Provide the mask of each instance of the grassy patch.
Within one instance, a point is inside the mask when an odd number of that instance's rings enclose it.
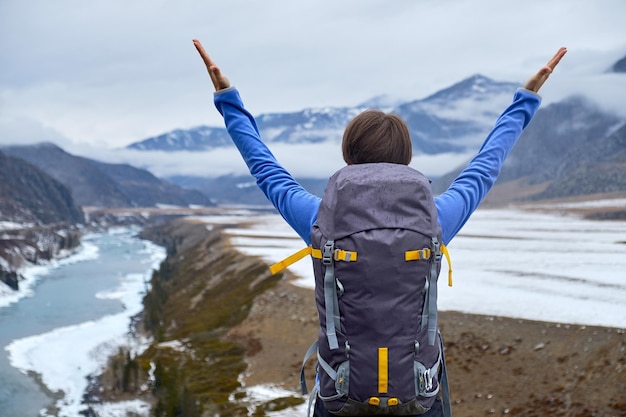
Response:
[[[244,320],[249,313],[255,297],[275,285],[281,276],[271,276],[266,265],[257,259],[245,257],[228,246],[218,233],[208,234],[207,229],[196,226],[192,234],[186,224],[160,231],[159,237],[168,249],[168,257],[151,279],[151,290],[144,299],[144,325],[154,336],[156,342],[138,358],[139,368],[145,372],[147,362],[154,364],[154,382],[153,393],[157,400],[152,414],[159,417],[215,415],[226,416],[247,416],[247,408],[230,401],[231,394],[240,387],[238,377],[245,370],[244,347],[223,338],[228,329]],[[298,400],[286,398],[268,402],[258,410],[281,409]],[[163,342],[177,341],[180,349]]]

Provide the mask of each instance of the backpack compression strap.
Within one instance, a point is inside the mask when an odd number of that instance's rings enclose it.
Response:
[[[282,260],[270,266],[270,273],[275,274],[287,268],[291,265],[297,262],[309,254],[314,258],[318,259],[322,259],[322,251],[309,246],[302,249]],[[420,250],[405,251],[405,260],[408,261],[425,260],[430,258],[432,253],[430,247]],[[335,260],[348,261],[356,261],[357,257],[357,252],[335,249]],[[452,286],[452,267],[449,253],[446,246],[442,243],[440,245],[442,253],[444,254],[448,263],[448,286]]]
[[[411,261],[428,260],[432,255],[433,251],[429,248],[423,248],[425,249],[406,251],[405,254],[405,261]],[[440,248],[441,252],[445,257],[447,261],[448,265],[448,286],[452,287],[452,267],[449,253],[446,246],[442,243],[440,243]]]
[[[322,250],[312,248],[312,245],[304,248],[284,259],[270,266],[270,273],[275,274],[287,268],[291,265],[297,262],[309,254],[314,258],[319,259],[323,259]],[[352,262],[357,260],[357,252],[335,249],[333,259],[341,261]]]

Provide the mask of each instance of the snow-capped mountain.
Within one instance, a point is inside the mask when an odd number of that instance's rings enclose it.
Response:
[[[265,142],[293,144],[332,142],[336,143],[341,140],[345,126],[357,114],[369,108],[376,108],[395,113],[404,118],[409,126],[416,152],[431,154],[443,152],[461,152],[476,148],[499,114],[510,101],[518,84],[495,81],[481,75],[475,75],[423,99],[402,102],[387,96],[379,96],[353,107],[339,107],[311,108],[289,113],[269,113],[256,116],[257,125]],[[224,128],[201,126],[186,130],[177,130],[131,144],[127,148],[136,150],[183,151],[207,150],[233,145]]]
[[[440,91],[424,99],[412,101],[396,107],[393,112],[401,116],[408,124],[415,150],[428,154],[435,154],[443,152],[465,152],[469,149],[475,149],[483,140],[498,116],[511,101],[513,93],[520,85],[508,82],[497,82],[481,75],[474,75],[450,87]]]

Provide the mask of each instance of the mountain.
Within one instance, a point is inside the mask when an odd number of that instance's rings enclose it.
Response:
[[[329,143],[339,146],[345,127],[352,118],[365,109],[374,108],[400,115],[409,125],[415,154],[466,153],[477,150],[499,114],[510,103],[514,90],[520,86],[515,83],[495,81],[482,75],[474,75],[420,100],[399,100],[386,95],[374,97],[353,107],[308,108],[298,112],[261,114],[255,118],[263,140],[271,146],[278,143],[293,145],[295,150],[298,145]],[[205,176],[173,175],[166,179],[185,188],[192,187],[203,192],[220,203],[253,204],[267,204],[265,197],[257,190],[252,177],[248,175]],[[127,148],[145,151],[159,150],[168,152],[209,150],[234,146],[225,128],[201,126],[187,130],[177,130],[131,144]],[[327,178],[297,178],[308,190],[317,195],[323,194]]]
[[[34,166],[20,159],[10,157],[0,151],[0,220],[38,225],[58,223],[82,223],[84,219],[82,211],[75,204],[68,188],[61,183]]]
[[[225,129],[221,128],[205,126],[201,126],[192,129],[184,130],[179,129],[151,138],[146,139],[127,146],[128,149],[147,151],[155,150],[168,151],[178,151],[182,150],[195,151],[230,146],[232,142]]]
[[[626,73],[626,56],[619,60],[614,64],[613,65],[610,70],[611,72],[620,73]]]
[[[346,125],[355,116],[367,108],[378,108],[401,115],[408,124],[416,152],[431,154],[446,152],[462,152],[477,145],[500,112],[510,102],[513,91],[520,85],[512,83],[494,81],[481,75],[475,75],[423,99],[406,102],[400,102],[387,96],[379,96],[353,107],[308,108],[298,112],[261,114],[255,117],[261,135],[267,144],[279,143],[296,144],[329,142],[340,143]],[[138,150],[185,151],[209,150],[233,145],[225,129],[216,127],[202,126],[187,130],[177,130],[131,144],[126,148]]]
[[[599,108],[585,98],[577,96],[550,105],[539,110],[506,160],[494,191],[496,195],[498,189],[515,183],[515,194],[507,197],[511,200],[534,200],[626,191],[626,120]],[[433,181],[433,190],[437,193],[444,191],[462,168],[462,166]]]
[[[606,160],[611,155],[621,155],[621,127],[626,120],[599,108],[582,97],[571,97],[540,109],[505,164],[495,189],[507,189],[508,193],[492,193],[502,202],[526,199],[536,199],[586,195],[592,193],[624,191],[623,168],[617,160]],[[263,140],[271,146],[276,143],[292,145],[296,151],[298,145],[316,143],[339,144],[346,124],[362,110],[373,107],[398,114],[406,121],[411,134],[415,155],[436,155],[445,163],[446,155],[470,155],[477,151],[502,110],[507,107],[518,84],[495,81],[481,75],[474,75],[422,99],[410,101],[402,101],[386,96],[378,96],[352,107],[306,109],[299,112],[260,115],[256,118]],[[208,194],[218,202],[258,204],[266,203],[264,197],[255,189],[254,181],[249,175],[212,177],[174,175],[168,179],[184,187],[194,187]],[[175,151],[184,150],[210,150],[218,147],[233,146],[224,129],[215,127],[200,127],[186,131],[177,130],[168,134],[138,142],[128,147],[135,149]],[[435,179],[433,186],[436,193],[443,192],[461,168],[451,167],[448,174]],[[320,196],[328,177],[320,179],[297,178],[302,182],[307,182],[311,192]],[[626,63],[626,57],[615,64],[614,69],[619,72]]]
[[[201,192],[191,189],[186,189],[156,177],[148,171],[143,169],[139,169],[126,164],[111,164],[93,161],[99,171],[115,182],[124,195],[128,197],[132,206],[145,207],[154,206],[158,204],[167,204],[184,206],[193,205],[199,205],[208,206],[212,205],[209,198]]]
[[[200,192],[192,190],[186,190],[158,178],[147,171],[124,164],[108,164],[69,154],[59,147],[50,143],[43,143],[35,145],[22,145],[8,146],[1,148],[6,154],[25,160],[36,166],[70,189],[76,203],[81,206],[112,207],[131,207],[154,206],[160,204],[166,204],[186,206],[191,204],[206,205],[211,205],[209,198]]]
[[[60,252],[73,249],[81,240],[76,226],[84,221],[83,212],[74,202],[68,188],[41,170],[21,159],[8,156],[0,151],[0,228],[2,235],[0,242],[0,286],[6,285],[15,290],[19,289],[20,275],[15,271],[26,262],[35,264],[41,260],[49,260]]]
[[[436,154],[446,152],[466,152],[478,147],[503,109],[511,102],[512,94],[520,86],[514,83],[498,82],[480,75],[475,75],[423,99],[403,104],[392,110],[405,120],[409,128],[414,146],[414,153]]]

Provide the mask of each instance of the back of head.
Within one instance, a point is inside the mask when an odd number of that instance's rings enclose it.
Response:
[[[367,110],[358,115],[347,125],[343,137],[342,149],[345,162],[349,165],[355,164],[385,162],[409,165],[412,155],[412,148],[410,136],[407,125],[399,116],[376,110]]]

